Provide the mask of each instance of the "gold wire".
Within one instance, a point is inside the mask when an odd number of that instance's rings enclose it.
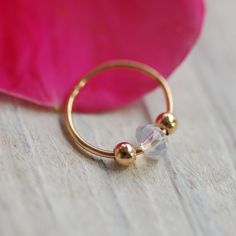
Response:
[[[75,128],[73,124],[72,113],[73,104],[80,91],[92,77],[106,70],[109,70],[115,68],[129,68],[141,72],[146,75],[149,76],[159,83],[163,90],[166,100],[167,112],[173,113],[173,100],[172,96],[171,91],[168,84],[164,78],[153,68],[145,64],[139,62],[128,60],[114,60],[112,61],[106,62],[98,66],[84,75],[80,81],[76,84],[71,93],[69,97],[66,105],[65,114],[65,123],[67,128],[75,143],[85,150],[93,154],[109,158],[114,158],[114,151],[111,151],[98,148],[90,144],[83,139]],[[136,148],[137,150],[137,155],[143,154],[141,148]]]

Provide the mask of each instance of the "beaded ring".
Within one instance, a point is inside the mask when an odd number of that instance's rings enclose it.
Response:
[[[167,136],[173,133],[177,127],[177,120],[173,113],[173,100],[171,91],[165,79],[153,68],[142,63],[128,60],[114,60],[102,64],[85,74],[75,86],[70,95],[66,104],[65,115],[65,123],[70,135],[74,141],[79,147],[88,152],[99,156],[113,159],[122,165],[127,166],[131,164],[135,161],[137,156],[143,155],[151,159],[158,160],[160,156],[165,155],[167,148]],[[150,124],[139,127],[136,131],[136,136],[137,146],[133,145],[127,142],[122,142],[116,145],[113,151],[101,149],[94,146],[85,141],[76,130],[73,124],[72,113],[73,104],[77,96],[81,90],[91,78],[100,73],[114,68],[129,68],[140,72],[152,78],[160,84],[164,92],[167,107],[166,112],[160,114],[156,119],[155,124]]]

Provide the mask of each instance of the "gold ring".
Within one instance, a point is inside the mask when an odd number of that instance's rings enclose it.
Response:
[[[157,160],[161,156],[165,155],[167,147],[167,136],[175,131],[177,127],[177,120],[173,113],[173,100],[170,88],[164,77],[153,68],[145,64],[138,62],[127,60],[112,60],[114,61],[109,61],[102,64],[93,69],[83,76],[75,86],[72,91],[66,104],[65,115],[65,123],[69,133],[76,144],[81,148],[92,154],[116,160],[119,164],[127,166],[131,164],[135,161],[136,157],[143,154],[151,159]],[[157,118],[155,124],[149,124],[145,126],[138,127],[136,134],[137,144],[136,146],[126,142],[122,142],[115,146],[114,150],[111,151],[98,148],[90,144],[83,139],[73,125],[72,112],[73,104],[80,91],[92,77],[100,73],[115,68],[129,68],[140,72],[152,78],[159,83],[163,90],[166,101],[166,112],[160,114]]]

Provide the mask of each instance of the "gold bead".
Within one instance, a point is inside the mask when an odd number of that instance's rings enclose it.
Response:
[[[165,112],[167,113],[163,113],[159,115],[156,119],[156,123],[158,126],[160,128],[164,130],[165,130],[167,135],[170,134],[174,133],[177,128],[177,123],[178,125],[177,118],[171,113]]]
[[[130,144],[126,142],[122,142],[122,143],[117,144],[115,148],[114,147],[115,160],[121,165],[127,166],[133,163],[136,159],[136,149]]]

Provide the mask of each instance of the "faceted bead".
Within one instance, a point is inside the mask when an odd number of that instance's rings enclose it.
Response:
[[[157,160],[161,157],[165,156],[165,155],[167,151],[167,137],[163,131],[158,127],[152,124],[148,124],[148,125],[138,127],[136,131],[136,138],[137,144],[141,147],[143,151],[145,156],[153,160]]]

